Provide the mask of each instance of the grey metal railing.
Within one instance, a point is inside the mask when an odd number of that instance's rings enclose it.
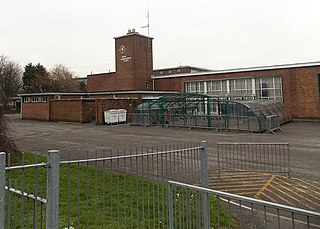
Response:
[[[320,228],[320,213],[269,202],[219,191],[178,182],[172,181],[168,181],[169,215],[169,228],[202,228],[206,229],[213,228],[292,228]],[[204,207],[202,201],[205,195],[209,203]]]
[[[0,180],[0,197],[1,201],[0,220],[0,228],[58,228],[59,192],[59,151],[49,151],[47,156],[48,162],[38,162],[38,156],[36,153],[33,159],[35,164],[25,164],[23,156],[22,159],[22,165],[16,166],[11,166],[10,161],[10,154],[1,153],[0,156],[1,167]]]
[[[145,148],[125,148],[121,150],[103,149],[81,152],[69,152],[64,156],[70,159],[63,161],[59,161],[59,151],[48,151],[47,159],[37,155],[28,160],[28,164],[22,158],[22,165],[10,166],[10,156],[8,156],[7,167],[0,167],[0,206],[6,206],[0,209],[0,228],[73,228],[147,228],[168,228],[167,189],[167,181],[171,179],[192,184],[208,183],[207,166],[207,149],[206,142]],[[5,162],[5,155],[3,152],[0,156],[0,166]],[[35,164],[30,164],[31,160]]]
[[[65,222],[62,226],[68,228],[72,227],[79,228],[90,225],[96,228],[162,228],[168,226],[168,219],[166,181],[172,179],[190,183],[200,183],[201,177],[207,172],[200,172],[206,170],[202,163],[206,163],[206,160],[201,160],[206,153],[206,143],[202,143],[155,147],[138,149],[140,148],[117,150],[99,149],[95,151],[93,157],[88,151],[85,159],[82,159],[79,151],[79,159],[71,159],[67,161],[61,161],[61,170],[67,174],[67,186],[60,186],[60,193],[66,193],[68,199],[65,203],[66,207],[60,204],[60,207],[67,209]],[[89,211],[93,213],[94,217],[90,217]],[[75,169],[75,173],[73,176],[71,171]],[[87,212],[81,210],[84,206]]]
[[[135,114],[129,114],[129,123],[133,125],[154,126],[160,126],[168,125],[174,127],[181,127],[211,129],[222,131],[227,131],[232,130],[239,131],[262,132],[266,130],[265,119],[254,117],[256,116],[245,116],[223,115],[204,115],[182,114],[169,114],[170,119],[169,124],[166,124],[164,120],[164,115],[158,114],[149,114],[137,113]]]
[[[257,172],[284,173],[290,177],[291,168],[290,163],[290,147],[288,143],[217,143],[218,165],[218,173],[219,179],[222,172],[248,172],[246,171]]]
[[[266,130],[267,132],[275,134],[275,131],[279,130],[282,131],[280,127],[280,117],[277,115],[268,115],[270,116],[266,116]]]

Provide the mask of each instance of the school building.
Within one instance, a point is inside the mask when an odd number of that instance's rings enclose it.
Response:
[[[133,113],[136,107],[141,103],[144,98],[155,98],[174,93],[197,93],[228,98],[236,97],[244,99],[267,99],[283,102],[294,118],[299,119],[320,119],[320,62],[314,62],[235,69],[221,70],[211,70],[188,66],[153,70],[152,38],[142,35],[134,31],[129,31],[125,36],[115,37],[115,44],[116,72],[87,75],[87,93],[43,93],[21,94],[22,101],[21,106],[21,118],[54,121],[71,121],[83,123],[93,121],[98,124],[103,124],[103,111],[110,109],[126,109],[129,113]]]

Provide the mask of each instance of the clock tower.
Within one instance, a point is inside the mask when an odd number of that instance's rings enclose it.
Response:
[[[115,37],[115,47],[116,69],[116,74],[117,80],[121,81],[125,88],[118,88],[121,90],[151,90],[152,88],[151,77],[153,70],[152,42],[153,38],[142,35],[138,33],[133,30],[129,30],[127,34],[119,37]]]

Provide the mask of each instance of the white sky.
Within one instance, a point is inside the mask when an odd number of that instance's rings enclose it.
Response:
[[[137,32],[147,35],[147,29],[140,28],[147,24],[146,14],[150,10],[150,34],[153,38],[154,69],[184,65],[188,65],[218,70],[222,69],[315,61],[320,61],[320,0],[198,0],[194,1],[186,0],[112,0],[0,0],[0,55],[5,55],[24,66],[29,62],[43,64],[48,70],[56,64],[64,64],[79,76],[85,76],[91,72],[95,73],[113,71],[115,67],[114,52],[114,37],[123,35],[127,33],[128,28],[135,28]]]

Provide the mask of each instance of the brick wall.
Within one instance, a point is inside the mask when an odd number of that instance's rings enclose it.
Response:
[[[87,88],[88,92],[107,91],[134,90],[145,90],[152,89],[151,76],[153,70],[152,53],[152,39],[136,33],[131,34],[115,38],[115,48],[116,68],[116,72],[112,73],[106,73],[90,75],[87,76]]]
[[[96,99],[95,105],[96,109],[95,115],[96,119],[96,124],[104,124],[104,111],[112,109],[123,109],[127,110],[127,114],[132,113],[133,113],[134,110],[138,103],[138,99],[127,99],[123,98],[125,99]]]
[[[283,69],[267,70],[231,73],[203,75],[188,77],[167,78],[161,79],[155,79],[155,90],[176,90],[180,92],[184,92],[184,82],[189,81],[218,79],[235,78],[265,77],[272,76],[282,77],[283,87],[283,94],[284,102],[292,114],[294,118],[313,118],[320,119],[320,103],[319,99],[318,76],[320,73],[320,65],[315,67],[307,67]]]
[[[51,120],[54,121],[66,121],[71,122],[86,123],[91,121],[91,118],[94,118],[95,109],[95,105],[94,100],[80,99],[64,99],[62,100],[53,100],[51,103]]]
[[[49,121],[50,119],[50,101],[46,101],[48,102],[26,102],[22,103],[21,118],[23,119],[27,119],[40,120]]]
[[[77,122],[82,123],[82,100],[80,99],[67,99],[65,100],[54,100],[52,101],[51,112],[51,120],[54,121],[62,121]]]

